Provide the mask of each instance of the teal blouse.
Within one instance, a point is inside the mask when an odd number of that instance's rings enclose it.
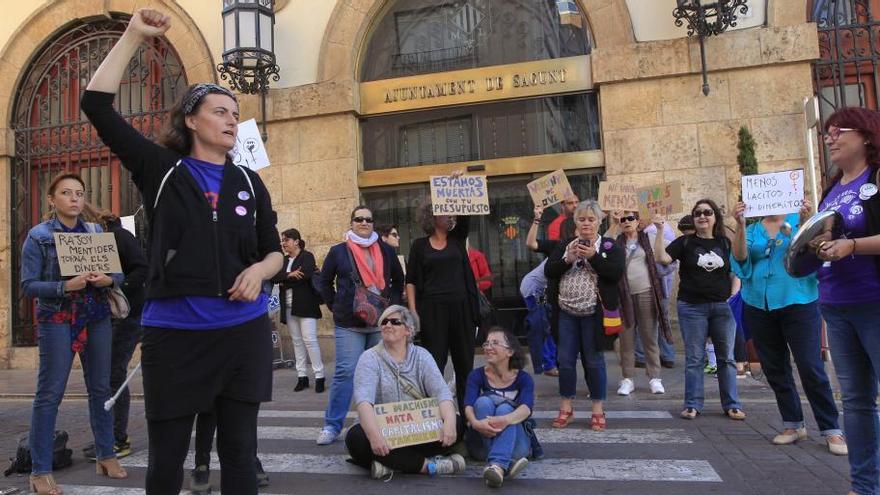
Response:
[[[795,304],[806,304],[818,300],[818,284],[815,274],[801,278],[791,277],[785,269],[783,260],[793,237],[797,232],[799,219],[798,214],[789,214],[785,219],[792,227],[791,235],[786,235],[780,231],[774,239],[770,239],[762,223],[758,222],[748,226],[746,233],[746,244],[749,258],[740,263],[731,254],[731,265],[734,272],[742,281],[741,295],[745,303],[756,308],[772,311]]]

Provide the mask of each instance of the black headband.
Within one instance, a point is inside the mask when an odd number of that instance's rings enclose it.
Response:
[[[194,86],[186,97],[183,106],[184,115],[188,115],[192,113],[195,108],[204,97],[208,94],[222,94],[228,96],[238,103],[235,95],[228,89],[218,85],[210,83],[201,83]]]

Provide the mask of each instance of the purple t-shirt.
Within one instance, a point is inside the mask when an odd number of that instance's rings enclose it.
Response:
[[[142,317],[142,326],[194,330],[210,330],[235,326],[257,318],[267,312],[268,296],[262,291],[255,302],[230,301],[224,297],[196,296],[185,296],[148,300],[145,304]],[[188,157],[183,159],[183,163],[204,192],[206,199],[213,209],[216,210],[224,170],[223,166]]]
[[[840,260],[825,264],[818,270],[819,292],[819,302],[827,304],[854,304],[874,302],[880,302],[880,277],[873,256],[848,256]],[[857,238],[867,236],[867,212],[862,204],[868,197],[865,192],[870,193],[870,187],[863,188],[868,181],[871,169],[869,167],[865,172],[848,184],[843,185],[838,182],[830,191],[820,206],[819,211],[836,210],[843,216],[845,232],[848,238]]]

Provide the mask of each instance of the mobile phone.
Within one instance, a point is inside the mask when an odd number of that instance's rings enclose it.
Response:
[[[582,239],[577,242],[581,245],[590,246],[591,242],[590,240],[584,240]]]

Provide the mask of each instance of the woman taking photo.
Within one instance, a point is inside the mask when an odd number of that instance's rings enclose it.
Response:
[[[309,387],[307,360],[311,362],[315,381],[315,393],[322,393],[325,389],[324,369],[317,334],[317,319],[321,319],[320,298],[312,288],[312,278],[315,274],[316,264],[313,254],[305,249],[305,243],[297,229],[288,229],[281,233],[281,245],[285,255],[282,269],[271,281],[280,284],[281,322],[287,325],[292,337],[298,380],[293,391],[297,392]]]
[[[257,486],[254,458],[259,404],[272,398],[272,342],[263,283],[280,270],[282,259],[270,196],[258,174],[233,164],[227,155],[237,141],[238,105],[234,95],[226,89],[209,83],[192,85],[170,112],[170,118],[160,145],[149,141],[117,113],[113,105],[115,94],[132,58],[141,43],[168,31],[171,19],[156,10],[140,9],[134,13],[126,30],[94,74],[80,105],[105,144],[118,156],[142,194],[150,226],[150,266],[147,299],[143,313],[142,365],[149,446],[146,491],[148,495],[179,493],[183,478],[183,462],[187,454],[195,414],[212,410],[216,412],[223,492],[255,495]]]
[[[620,288],[621,306],[625,328],[620,337],[620,358],[622,377],[617,393],[626,396],[634,391],[635,359],[635,337],[639,337],[644,351],[646,370],[649,380],[649,386],[652,394],[664,394],[665,390],[660,377],[661,363],[658,326],[667,342],[671,342],[671,329],[663,311],[664,300],[668,297],[665,291],[663,279],[658,270],[652,247],[656,240],[658,229],[651,235],[639,229],[639,213],[635,211],[624,211],[619,215],[612,215],[612,226],[609,232],[621,232],[617,237],[617,244],[626,252],[625,271],[626,276],[621,279]]]
[[[534,383],[531,376],[524,370],[525,362],[524,352],[511,332],[500,327],[493,327],[488,332],[486,340],[482,345],[485,354],[486,366],[474,369],[468,376],[465,403],[465,415],[470,427],[466,433],[466,443],[471,457],[488,463],[482,472],[488,487],[500,487],[506,477],[513,478],[527,466],[531,451],[531,441],[523,423],[531,416],[534,405]]]
[[[553,291],[557,295],[552,302],[559,314],[558,365],[561,402],[558,415],[551,425],[556,428],[564,428],[571,422],[574,413],[572,403],[576,395],[576,361],[580,353],[592,405],[591,430],[602,431],[607,427],[603,404],[606,397],[607,374],[603,351],[609,350],[613,340],[606,337],[603,325],[603,307],[613,311],[619,308],[618,284],[624,273],[625,253],[612,239],[601,237],[597,232],[604,215],[597,201],[589,200],[579,204],[574,213],[577,237],[562,242],[548,259],[544,269],[549,283],[557,289]]]
[[[736,325],[727,301],[731,294],[730,241],[724,234],[724,228],[720,210],[713,200],[703,199],[697,202],[691,211],[696,231],[694,235],[682,235],[664,249],[660,235],[655,242],[654,251],[657,261],[666,265],[679,260],[680,284],[678,298],[678,314],[685,350],[685,399],[681,418],[694,419],[702,412],[704,401],[703,369],[706,355],[705,341],[709,336],[714,344],[718,370],[718,378],[722,408],[725,415],[734,420],[743,420],[746,416],[738,399],[736,384],[736,369],[733,353]],[[659,232],[665,227],[662,219],[656,218],[654,222]]]
[[[431,203],[421,206],[419,220],[426,237],[415,239],[410,249],[406,275],[407,299],[410,311],[417,315],[422,328],[421,345],[433,355],[439,369],[444,370],[450,353],[456,377],[456,394],[460,413],[464,410],[465,379],[473,368],[476,324],[479,320],[478,288],[466,250],[466,242],[469,226],[469,218],[465,216],[434,215]],[[461,177],[461,172],[454,172],[452,178]]]
[[[74,355],[79,352],[89,398],[90,421],[94,437],[97,473],[113,478],[126,478],[128,473],[119,465],[114,452],[113,420],[110,412],[104,410],[104,402],[110,399],[111,327],[108,288],[122,283],[122,274],[85,273],[72,277],[62,277],[56,251],[54,233],[94,233],[103,231],[98,225],[85,223],[80,217],[85,204],[85,184],[78,174],[64,172],[51,182],[47,191],[51,214],[49,219],[31,228],[23,245],[21,275],[22,290],[27,297],[37,298],[36,313],[40,361],[36,392],[33,404],[29,436],[32,470],[29,481],[31,490],[39,494],[60,495],[62,491],[55,482],[52,473],[54,435],[58,409],[65,391]]]
[[[878,448],[880,441],[880,424],[876,402],[880,364],[880,250],[880,148],[880,116],[877,112],[862,108],[844,108],[832,114],[826,122],[824,139],[832,162],[839,170],[829,189],[825,191],[819,211],[834,210],[842,214],[847,238],[822,242],[818,247],[819,256],[827,262],[818,271],[820,311],[827,324],[830,347],[841,390],[853,494],[864,495],[880,493],[880,472]]]
[[[811,212],[812,206],[806,200],[800,214],[767,216],[747,227],[744,215],[747,206],[741,202],[735,207],[734,214],[738,229],[733,242],[733,270],[742,283],[741,288],[743,326],[749,330],[766,378],[776,396],[777,406],[782,417],[784,430],[771,441],[777,445],[792,444],[807,437],[802,408],[790,365],[793,356],[801,381],[822,435],[831,453],[846,456],[847,450],[838,422],[838,412],[821,356],[821,321],[817,305],[818,291],[816,277],[792,278],[784,267],[784,257],[798,228]]]
[[[465,459],[459,454],[449,454],[451,446],[462,436],[464,424],[456,414],[452,395],[432,357],[426,350],[412,344],[413,338],[418,332],[418,324],[412,313],[402,306],[392,304],[380,315],[381,341],[360,356],[354,376],[354,400],[360,421],[347,431],[345,442],[354,464],[370,469],[373,479],[382,479],[397,471],[412,474],[436,475],[462,473],[465,467]],[[438,399],[442,426],[441,441],[391,449],[381,433],[374,407],[379,404],[426,399]]]
[[[335,369],[324,420],[324,426],[316,441],[320,445],[329,445],[340,437],[345,419],[351,404],[355,368],[362,353],[376,345],[381,339],[380,327],[371,325],[354,314],[353,307],[357,290],[355,277],[365,289],[383,296],[393,304],[399,303],[402,297],[403,271],[394,249],[380,240],[379,236],[374,230],[374,219],[371,209],[359,204],[350,213],[350,229],[345,235],[346,240],[332,247],[325,258],[321,271],[320,284],[322,298],[333,313],[335,345]]]

